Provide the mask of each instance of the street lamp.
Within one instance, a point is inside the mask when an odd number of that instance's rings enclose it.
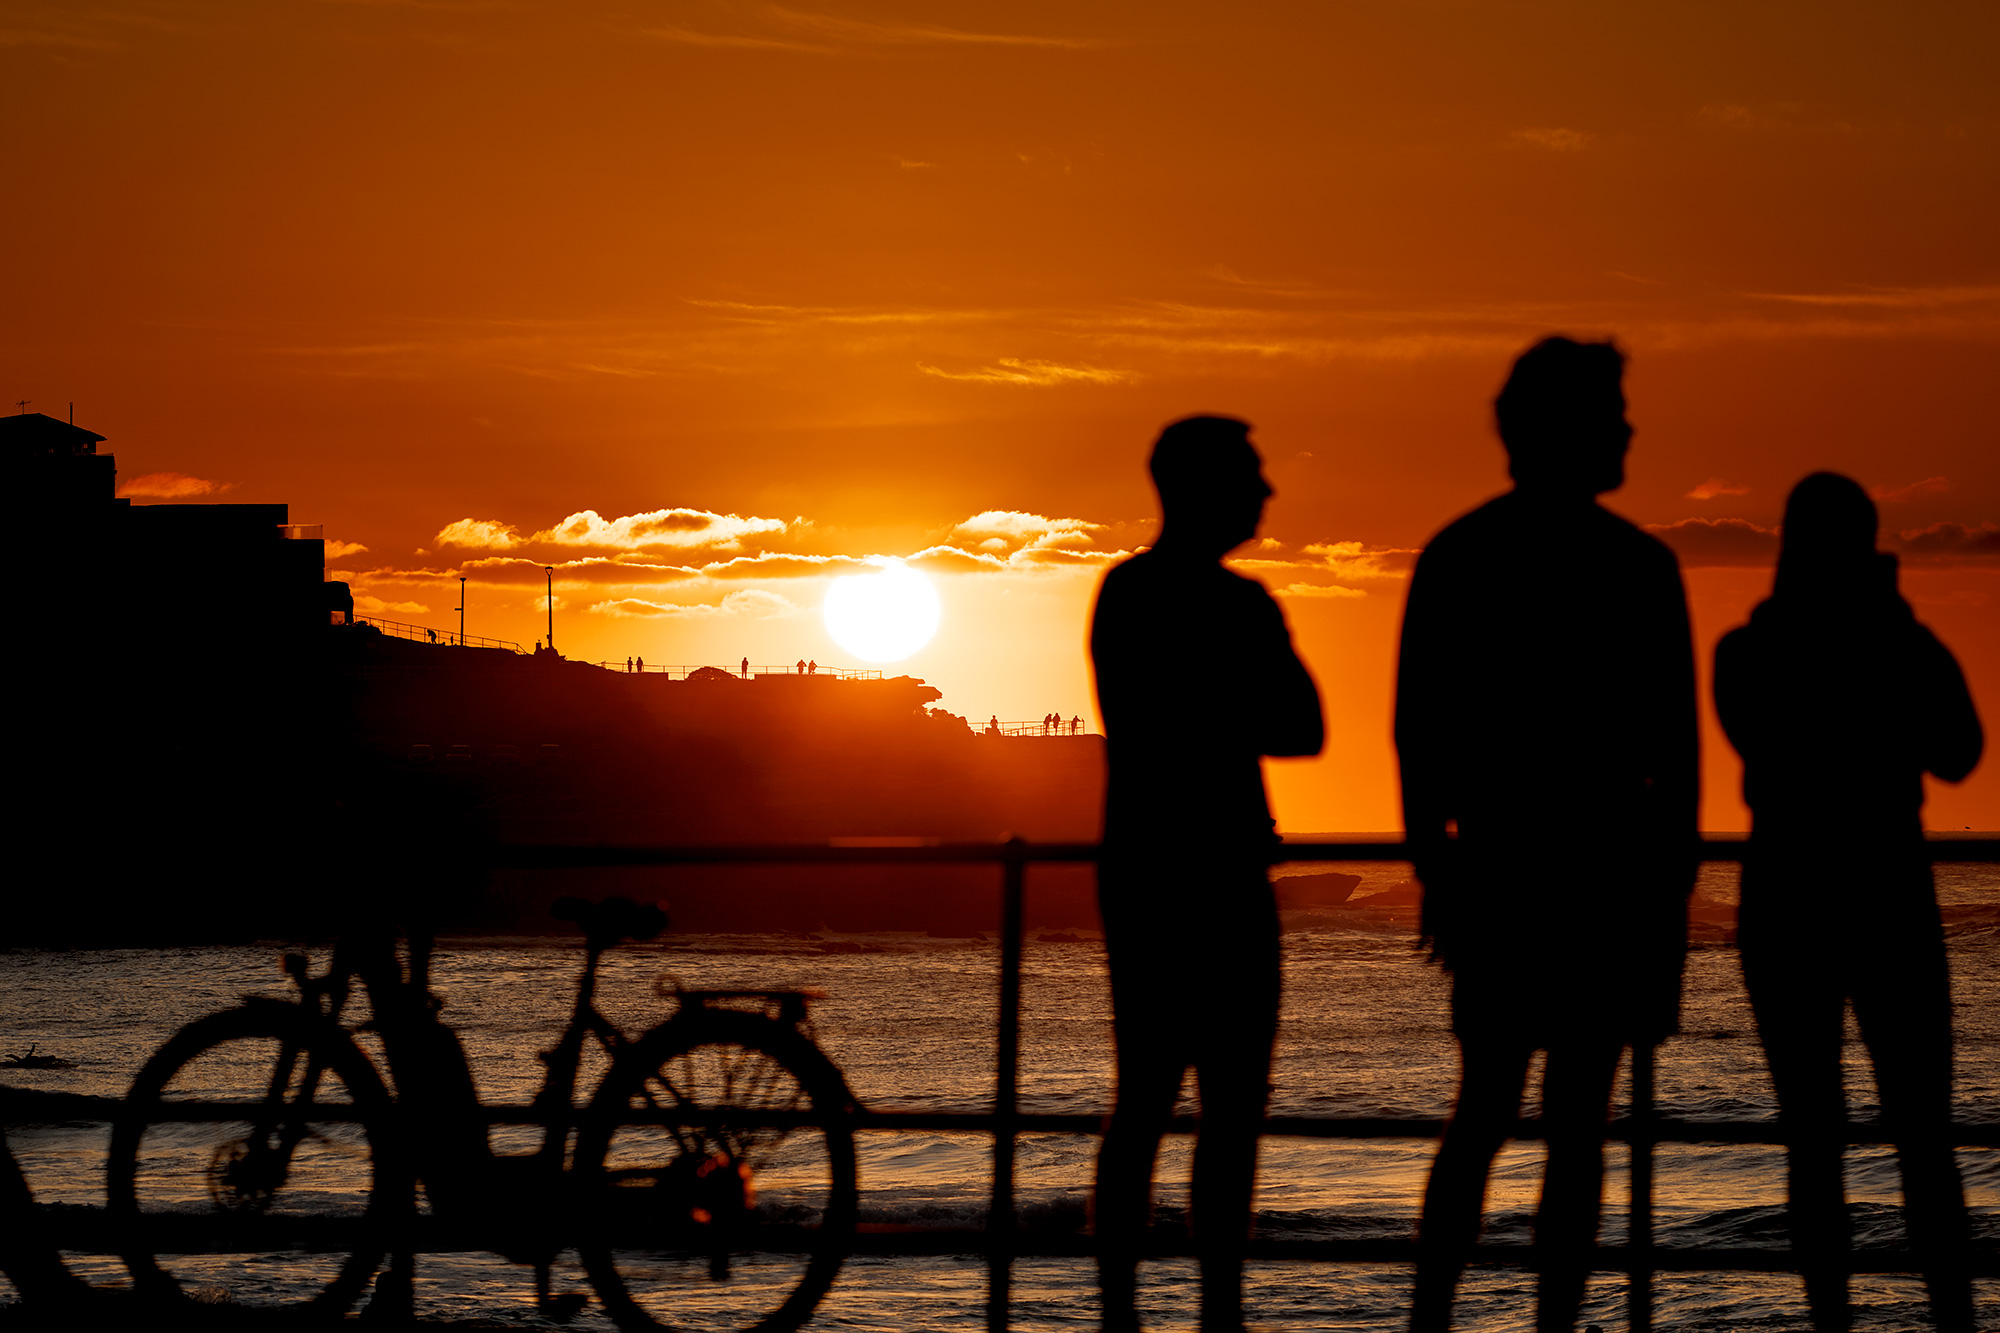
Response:
[[[553,598],[552,585],[553,567],[545,567],[548,626],[548,646],[550,651],[554,653],[553,636]]]
[[[461,584],[461,591],[460,606],[456,609],[460,616],[460,630],[458,638],[459,646],[465,646],[465,610],[467,577],[461,576],[459,580]]]

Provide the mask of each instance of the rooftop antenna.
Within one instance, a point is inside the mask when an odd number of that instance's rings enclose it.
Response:
[[[17,406],[19,410],[19,414],[25,415],[26,406],[33,400],[22,400],[17,400]]]

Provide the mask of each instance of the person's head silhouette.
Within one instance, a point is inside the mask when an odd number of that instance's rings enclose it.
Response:
[[[1163,528],[1158,547],[1216,559],[1255,536],[1265,503],[1275,493],[1261,472],[1261,458],[1249,440],[1250,424],[1233,418],[1195,415],[1172,423],[1163,430],[1154,447],[1149,466],[1163,509]]]
[[[1785,595],[1850,595],[1886,577],[1893,582],[1894,557],[1876,551],[1879,517],[1875,504],[1859,484],[1843,475],[1820,471],[1804,478],[1793,488],[1786,503],[1775,587]]]
[[[1519,357],[1495,404],[1496,422],[1518,489],[1542,493],[1591,496],[1617,489],[1624,483],[1624,457],[1634,430],[1624,418],[1626,405],[1622,389],[1624,356],[1613,343],[1580,343],[1565,337],[1547,337]]]

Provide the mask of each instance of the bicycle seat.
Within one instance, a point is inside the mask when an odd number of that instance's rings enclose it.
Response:
[[[626,940],[652,940],[667,928],[669,921],[667,913],[655,904],[644,904],[619,896],[593,902],[574,897],[561,898],[551,908],[554,919],[574,923],[585,934],[588,947],[602,950]]]

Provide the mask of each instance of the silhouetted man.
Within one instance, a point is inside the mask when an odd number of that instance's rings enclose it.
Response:
[[[1954,783],[1968,775],[1982,753],[1982,730],[1957,662],[1897,594],[1895,557],[1875,551],[1878,517],[1865,491],[1845,477],[1820,472],[1801,481],[1789,498],[1773,595],[1718,645],[1714,683],[1718,714],[1744,761],[1744,795],[1755,816],[1743,881],[1739,939],[1741,960],[1787,1134],[1790,1222],[1816,1330],[1843,1333],[1850,1327],[1846,1271],[1851,1236],[1841,1174],[1846,1109],[1840,1071],[1845,1007],[1850,1000],[1874,1065],[1884,1121],[1894,1135],[1903,1176],[1906,1228],[1924,1263],[1936,1329],[1969,1333],[1974,1321],[1963,1249],[1968,1236],[1964,1197],[1951,1142],[1952,1006],[1945,950],[1920,815],[1925,771]]]
[[[1550,1149],[1535,1233],[1542,1255],[1537,1328],[1571,1333],[1598,1224],[1604,1120],[1622,1047],[1654,1044],[1677,1027],[1687,896],[1696,866],[1697,734],[1690,634],[1678,564],[1666,547],[1594,501],[1622,484],[1629,437],[1618,349],[1551,337],[1521,356],[1495,406],[1515,488],[1450,524],[1424,550],[1412,579],[1403,627],[1396,713],[1405,825],[1424,893],[1423,930],[1453,979],[1452,1015],[1462,1063],[1460,1091],[1425,1193],[1412,1329],[1448,1329],[1454,1288],[1479,1227],[1489,1166],[1517,1116],[1532,1054],[1547,1051],[1542,1096]],[[1535,844],[1555,836],[1566,844],[1555,856]]]
[[[1165,519],[1156,545],[1108,571],[1098,597],[1090,639],[1110,761],[1099,894],[1113,998],[1119,1086],[1098,1161],[1095,1217],[1105,1329],[1137,1330],[1133,1281],[1149,1214],[1156,1153],[1186,1070],[1195,1069],[1203,1114],[1193,1174],[1192,1227],[1201,1258],[1203,1333],[1240,1330],[1242,1252],[1248,1229],[1258,1136],[1267,1095],[1280,985],[1278,922],[1266,869],[1276,840],[1261,778],[1260,755],[1315,755],[1324,741],[1317,688],[1294,652],[1281,611],[1260,584],[1223,568],[1222,557],[1255,535],[1270,489],[1243,421],[1198,416],[1169,425],[1155,445],[1150,464]],[[1221,727],[1195,724],[1211,716],[1230,719]]]

